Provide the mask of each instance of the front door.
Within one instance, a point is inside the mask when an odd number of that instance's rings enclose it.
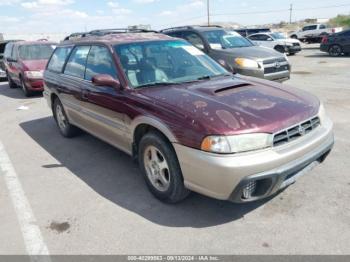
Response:
[[[118,79],[117,71],[110,51],[108,47],[101,45],[92,46],[87,59],[85,75],[85,83],[83,88],[81,101],[82,115],[84,115],[84,126],[91,132],[102,139],[111,144],[128,153],[131,153],[131,145],[130,136],[124,122],[125,110],[125,96],[123,90],[107,86],[95,86],[92,82],[92,78],[97,75],[106,74]]]

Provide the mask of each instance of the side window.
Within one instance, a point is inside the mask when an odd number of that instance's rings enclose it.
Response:
[[[68,75],[73,76],[84,79],[86,62],[87,58],[90,48],[90,46],[79,46],[75,47],[70,56],[67,64],[63,73]]]
[[[184,38],[188,41],[193,45],[198,48],[203,50],[204,48],[204,44],[202,40],[199,36],[198,34],[191,32],[184,32],[183,34]]]
[[[260,35],[251,35],[253,36],[249,36],[248,38],[254,41],[259,41],[260,39]]]
[[[182,38],[183,37],[182,32],[171,32],[169,33],[166,34],[172,37]]]
[[[18,45],[14,45],[13,49],[12,50],[11,57],[13,60],[17,60],[18,58],[18,50],[19,46]]]
[[[306,31],[311,30],[310,27],[311,26],[305,26],[303,29],[303,31]]]
[[[4,58],[10,58],[12,53],[13,45],[13,43],[11,42],[6,45],[4,54]]]
[[[54,52],[48,64],[48,70],[56,72],[62,72],[62,70],[66,60],[70,53],[72,49],[72,47],[58,47]]]
[[[326,29],[326,26],[324,25],[320,25],[319,29]]]
[[[117,79],[117,75],[115,66],[111,55],[109,51],[106,47],[98,46],[92,46],[89,54],[88,57],[86,66],[85,79],[90,81],[91,80],[93,76],[100,74],[107,74]]]

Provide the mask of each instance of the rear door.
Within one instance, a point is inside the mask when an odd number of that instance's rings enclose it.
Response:
[[[85,70],[87,58],[88,54],[90,50],[90,45],[76,45],[72,51],[61,75],[58,85],[58,88],[61,101],[63,104],[69,119],[72,123],[80,127],[85,128],[84,124],[85,122],[85,117],[82,111],[82,92],[87,84],[84,78],[85,76]]]
[[[124,91],[113,87],[105,86],[95,86],[92,82],[92,78],[97,75],[104,74],[111,75],[114,79],[118,80],[118,76],[117,71],[111,51],[106,45],[92,45],[91,49],[89,53],[86,65],[85,78],[85,82],[82,93],[82,114],[84,118],[84,125],[89,131],[103,140],[111,144],[128,153],[131,153],[131,142],[124,120],[126,108]]]
[[[340,34],[341,35],[340,40],[340,44],[342,45],[343,49],[344,52],[349,53],[350,53],[350,30],[346,31]]]

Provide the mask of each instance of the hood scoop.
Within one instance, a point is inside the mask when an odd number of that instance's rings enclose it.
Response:
[[[249,86],[251,86],[251,84],[249,83],[238,83],[240,84],[231,85],[227,87],[216,89],[214,92],[214,94],[219,96],[223,96],[229,93],[233,90],[237,88]]]

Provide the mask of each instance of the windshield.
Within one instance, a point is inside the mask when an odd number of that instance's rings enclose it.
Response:
[[[271,36],[275,39],[286,39],[286,36],[284,34],[280,33],[271,33]]]
[[[213,49],[220,49],[232,48],[249,47],[254,45],[254,44],[236,32],[230,31],[219,30],[215,30],[213,31],[209,31],[203,32],[203,34],[206,38]]]
[[[42,45],[24,45],[19,47],[19,57],[24,60],[45,60],[49,59],[55,47],[56,46],[45,44],[46,45],[40,44]]]
[[[136,43],[124,44],[115,46],[115,50],[119,57],[124,71],[132,87],[137,88],[160,84],[178,84],[186,82],[199,81],[205,79],[228,74],[228,72],[213,60],[198,49],[186,42],[185,41],[157,41]]]

